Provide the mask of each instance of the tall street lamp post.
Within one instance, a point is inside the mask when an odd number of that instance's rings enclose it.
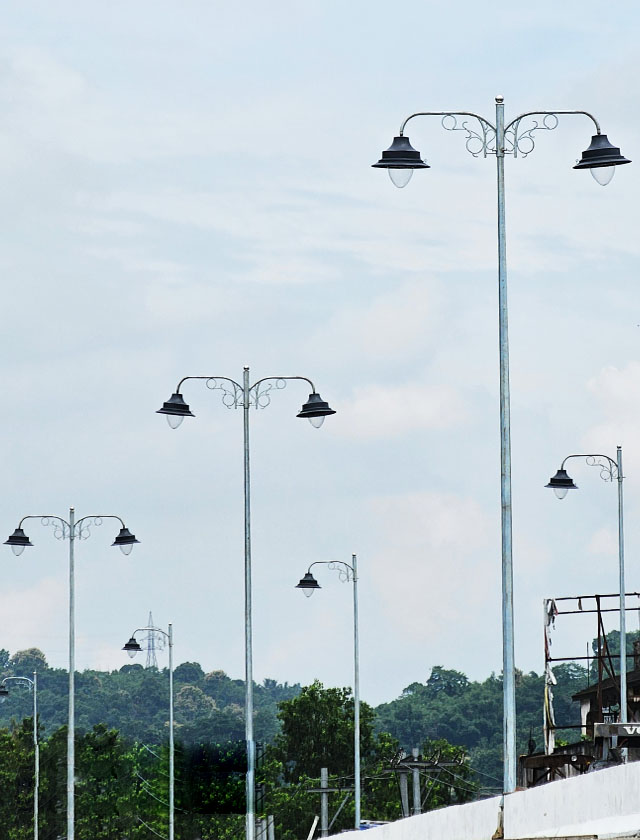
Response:
[[[122,647],[132,659],[143,649],[135,637],[137,633],[145,632],[161,634],[167,641],[168,645],[169,671],[169,840],[174,840],[175,820],[174,789],[175,770],[174,759],[175,754],[174,743],[174,701],[173,678],[173,633],[172,624],[169,623],[167,632],[155,627],[138,628],[132,634],[129,641]]]
[[[69,521],[55,515],[31,515],[23,517],[13,533],[3,544],[9,545],[16,556],[20,556],[26,547],[33,545],[21,526],[28,519],[39,519],[44,526],[52,525],[54,536],[60,540],[69,540],[69,689],[68,712],[67,761],[67,840],[74,840],[75,805],[74,801],[75,751],[75,587],[75,541],[90,538],[91,528],[100,526],[104,519],[115,519],[122,525],[112,545],[119,547],[125,555],[131,554],[134,544],[140,542],[129,531],[120,517],[112,515],[98,515],[86,516],[76,521],[74,507],[69,510]]]
[[[387,169],[394,186],[404,188],[409,181],[414,170],[431,168],[411,145],[404,131],[408,121],[419,116],[436,116],[441,118],[442,127],[451,131],[462,131],[466,139],[466,148],[474,157],[495,155],[497,166],[497,199],[499,322],[501,477],[503,680],[504,704],[503,727],[504,792],[514,791],[516,783],[515,684],[513,614],[510,407],[508,329],[504,160],[506,155],[526,157],[535,147],[534,133],[540,130],[554,130],[558,124],[558,115],[584,115],[594,123],[596,133],[574,169],[589,169],[598,183],[605,186],[612,178],[616,166],[629,163],[602,133],[597,119],[587,111],[533,111],[522,113],[505,125],[503,96],[495,98],[496,108],[495,124],[474,112],[458,111],[420,112],[412,114],[402,122],[399,133],[374,167]]]
[[[4,678],[0,683],[0,702],[5,702],[9,695],[9,691],[6,685],[9,681],[16,681],[20,683],[26,683],[29,687],[33,695],[33,732],[34,754],[34,782],[33,805],[33,832],[34,840],[38,840],[38,816],[39,782],[39,749],[37,715],[37,672],[33,672],[33,679],[23,676],[9,676]]]
[[[620,723],[626,723],[628,719],[627,698],[626,635],[626,612],[624,545],[623,488],[622,447],[618,446],[615,460],[607,455],[593,454],[580,454],[567,456],[562,462],[559,469],[546,486],[554,490],[557,499],[564,499],[569,491],[578,488],[564,468],[567,461],[573,458],[585,459],[587,465],[599,468],[601,479],[611,482],[617,481],[618,489],[618,543],[620,602],[619,600],[620,670]]]
[[[181,392],[182,384],[189,380],[204,380],[209,389],[221,391],[223,404],[230,409],[243,408],[244,496],[244,532],[245,654],[245,733],[247,756],[246,795],[246,840],[255,840],[255,744],[253,726],[253,677],[252,620],[250,482],[249,410],[265,408],[270,404],[272,392],[283,389],[289,380],[298,380],[306,382],[311,386],[311,394],[296,416],[308,419],[315,428],[320,428],[326,416],[336,414],[321,397],[310,378],[299,376],[265,377],[250,385],[249,367],[244,366],[242,384],[224,376],[188,376],[181,379],[174,393],[157,413],[165,415],[171,428],[176,429],[186,417],[194,417]]]
[[[310,570],[316,565],[328,565],[329,569],[338,571],[342,582],[353,582],[353,627],[354,649],[354,792],[355,814],[355,828],[359,830],[361,819],[361,773],[360,750],[360,702],[359,679],[359,635],[358,612],[358,589],[357,558],[356,554],[352,554],[352,565],[342,561],[317,561],[311,564],[305,574],[296,587],[304,592],[305,596],[309,597],[320,587]]]

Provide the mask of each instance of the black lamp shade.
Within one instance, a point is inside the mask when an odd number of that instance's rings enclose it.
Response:
[[[408,136],[395,136],[392,145],[385,151],[383,151],[381,159],[377,163],[372,165],[373,168],[387,168],[410,169],[431,168],[421,158],[420,153],[411,146]]]
[[[297,417],[310,419],[316,417],[323,417],[335,414],[335,410],[331,409],[328,403],[323,401],[319,393],[313,392],[315,393],[310,394],[307,402],[303,405],[301,410],[297,415]]]
[[[0,698],[5,698],[9,696],[9,692],[6,686],[2,685],[1,687],[0,685]]]
[[[559,469],[555,475],[551,478],[549,482],[545,487],[557,490],[563,490],[578,489],[574,482],[564,469]]]
[[[313,590],[321,588],[311,573],[308,571],[296,586],[295,588],[306,590]]]
[[[187,416],[195,416],[190,410],[189,406],[184,400],[180,393],[174,393],[168,401],[164,402],[162,408],[155,412],[160,414],[184,417]]]
[[[140,645],[135,638],[132,636],[127,643],[123,646],[122,650],[129,652],[137,653],[143,651]]]
[[[583,152],[580,161],[572,168],[577,169],[588,169],[613,166],[631,163],[631,161],[620,154],[620,148],[613,146],[608,140],[607,136],[602,134],[597,134],[592,137],[591,145]]]
[[[16,528],[11,536],[4,543],[5,545],[14,546],[19,546],[24,547],[33,545],[28,538],[24,532],[22,528]]]
[[[119,532],[111,546],[118,546],[118,547],[131,545],[136,544],[140,542],[126,527],[122,527]]]

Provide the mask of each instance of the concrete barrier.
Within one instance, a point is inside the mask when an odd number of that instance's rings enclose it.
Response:
[[[504,840],[527,840],[535,838],[566,838],[587,837],[610,838],[640,835],[640,761],[546,784],[526,791],[517,791],[504,798]],[[444,808],[367,830],[365,840],[491,840],[499,824],[502,797],[495,797],[477,802]],[[364,840],[362,832],[351,831],[340,835],[347,840]]]

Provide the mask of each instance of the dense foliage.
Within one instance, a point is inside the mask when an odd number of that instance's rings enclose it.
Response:
[[[138,664],[126,664],[117,671],[107,672],[89,670],[76,674],[76,722],[79,729],[87,731],[100,722],[117,730],[126,738],[152,744],[162,743],[166,736],[168,724],[168,700],[169,682],[167,669],[144,668]],[[175,667],[174,676],[176,736],[185,744],[244,740],[244,680],[232,680],[222,671],[213,671],[205,674],[199,664],[187,662]],[[10,656],[7,651],[0,650],[0,678],[11,675],[30,677],[37,670],[39,717],[45,733],[53,732],[67,722],[68,674],[65,669],[48,668],[43,652],[34,648]],[[297,695],[300,685],[281,684],[268,679],[255,687],[255,728],[257,740],[271,741],[278,730],[278,703]],[[10,685],[10,695],[0,707],[0,726],[7,726],[12,721],[32,714],[29,692]]]
[[[426,681],[409,685],[400,697],[375,709],[361,702],[362,817],[389,821],[401,817],[397,769],[400,756],[416,747],[430,766],[422,770],[423,808],[437,807],[494,793],[501,788],[502,679],[494,674],[480,682],[471,681],[461,672],[434,665]],[[76,676],[77,743],[76,840],[144,840],[167,831],[168,773],[168,671],[129,664],[114,672],[85,671]],[[319,776],[322,767],[329,769],[330,815],[336,817],[331,833],[353,826],[353,698],[349,688],[325,688],[318,682],[303,688],[267,680],[255,688],[257,737],[261,742],[257,775],[258,815],[274,814],[277,840],[293,840],[305,836],[319,808]],[[175,668],[176,756],[176,840],[231,840],[244,835],[244,683],[216,670],[205,674],[198,663],[186,662]],[[41,651],[32,649],[11,655],[0,649],[0,677],[38,674],[41,749],[40,838],[64,836],[66,799],[66,727],[68,675],[65,670],[49,668]],[[0,784],[3,790],[0,818],[7,840],[24,840],[31,835],[33,782],[32,699],[26,687],[9,682],[10,695],[0,707]],[[541,718],[544,679],[534,673],[517,673],[518,751],[527,752],[531,738],[542,747]],[[556,721],[568,728],[578,724],[578,708],[570,698],[594,677],[582,666],[566,662],[553,668],[558,683],[554,690]],[[579,740],[577,728],[558,732],[558,739]],[[619,648],[615,631],[608,636],[612,654]],[[630,634],[629,651],[636,635]]]

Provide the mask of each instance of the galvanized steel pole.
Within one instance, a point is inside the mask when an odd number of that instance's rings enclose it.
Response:
[[[243,422],[244,468],[244,514],[245,548],[244,564],[245,578],[245,733],[247,757],[246,792],[246,824],[245,828],[246,840],[255,840],[255,747],[253,727],[253,700],[252,635],[252,598],[251,553],[250,504],[250,460],[249,427],[250,391],[249,378],[249,366],[243,368]]]
[[[516,789],[516,720],[513,597],[512,539],[511,468],[510,405],[506,243],[504,164],[505,146],[504,109],[504,98],[499,95],[496,99],[496,156],[497,166],[499,321],[500,391],[501,487],[502,577],[503,679],[503,745],[504,765],[503,790],[507,793]]]
[[[39,748],[37,718],[37,672],[34,671],[33,676],[33,730],[34,752],[34,762],[35,766],[34,775],[33,831],[34,835],[34,840],[38,840],[38,823],[39,817],[38,810],[39,788]]]
[[[357,556],[352,553],[353,595],[354,635],[354,771],[355,829],[360,829],[361,813],[361,783],[360,750],[360,700],[359,677],[359,660],[358,595]]]
[[[174,767],[174,701],[173,678],[173,634],[172,623],[168,624],[169,670],[169,767],[169,840],[174,840],[175,807],[174,802],[175,770]]]
[[[622,448],[617,445],[617,470],[618,492],[618,530],[619,552],[619,576],[620,598],[620,620],[619,624],[620,642],[620,723],[627,723],[628,719],[627,698],[626,633],[626,601],[624,547],[623,494]]]
[[[74,681],[75,671],[75,602],[74,577],[75,509],[71,506],[69,517],[69,687],[68,710],[67,759],[67,840],[74,840],[74,815],[75,811],[74,792],[75,762],[75,716],[74,697],[75,685]]]

